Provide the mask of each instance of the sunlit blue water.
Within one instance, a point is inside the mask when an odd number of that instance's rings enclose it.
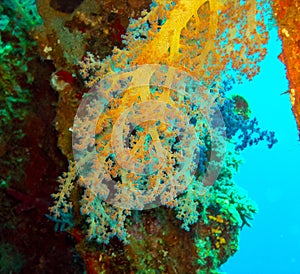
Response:
[[[256,147],[247,148],[243,153],[244,162],[235,178],[237,183],[248,191],[249,196],[256,201],[259,207],[259,212],[252,224],[252,228],[244,228],[241,234],[240,250],[220,269],[228,274],[291,274],[300,273],[300,182],[299,169],[300,145],[296,128],[296,123],[291,109],[291,105],[288,94],[279,95],[283,92],[288,90],[288,82],[285,76],[285,67],[277,58],[281,50],[281,43],[277,36],[277,30],[273,30],[268,48],[268,54],[262,65],[260,74],[251,82],[236,87],[232,92],[241,94],[247,99],[253,114],[257,117],[262,128],[274,131],[279,142],[270,150],[262,142]]]

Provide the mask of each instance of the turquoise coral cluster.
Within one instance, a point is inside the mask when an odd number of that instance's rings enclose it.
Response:
[[[36,9],[35,1],[28,1],[16,0],[14,1],[2,1],[0,8],[0,61],[1,65],[0,72],[1,77],[0,82],[0,88],[1,92],[0,97],[0,126],[1,130],[0,135],[0,162],[4,168],[1,173],[2,184],[8,184],[13,179],[18,180],[15,173],[11,173],[11,166],[17,166],[23,164],[21,159],[25,152],[17,146],[25,135],[21,129],[28,114],[28,110],[31,97],[29,86],[33,81],[33,77],[28,68],[28,64],[35,58],[34,53],[36,44],[29,34],[33,27],[41,23],[41,19]],[[7,174],[10,170],[11,174]]]

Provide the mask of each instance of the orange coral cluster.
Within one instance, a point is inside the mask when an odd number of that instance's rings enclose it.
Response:
[[[85,229],[89,239],[94,239],[99,243],[109,243],[107,256],[101,250],[98,257],[84,252],[85,246],[79,247],[91,269],[104,269],[110,261],[122,259],[119,253],[112,252],[116,238],[130,244],[124,249],[132,269],[161,269],[163,273],[191,273],[197,266],[193,263],[196,251],[188,240],[198,234],[204,235],[203,242],[210,257],[204,254],[201,267],[211,269],[218,267],[236,250],[236,246],[231,244],[231,237],[236,235],[240,219],[237,211],[231,204],[222,211],[229,211],[230,223],[222,223],[221,217],[204,221],[209,201],[200,200],[203,195],[204,175],[196,172],[199,152],[195,146],[205,145],[208,138],[210,154],[221,155],[223,151],[212,151],[212,128],[209,133],[208,119],[214,102],[223,102],[217,85],[231,77],[239,80],[250,79],[260,71],[257,63],[264,58],[267,39],[263,1],[255,0],[248,2],[231,0],[157,0],[152,4],[150,13],[144,12],[143,17],[130,22],[124,41],[124,49],[115,48],[112,55],[101,60],[89,53],[81,63],[81,74],[91,91],[83,96],[73,127],[73,153],[79,173],[74,172],[73,167],[59,179],[61,186],[58,193],[52,196],[57,200],[51,210],[52,216],[61,223],[65,223],[77,213],[75,227],[85,217],[87,224]],[[148,209],[163,204],[162,214],[149,218],[155,210],[138,212],[130,209]],[[75,183],[84,190],[81,198],[72,199]],[[162,230],[160,225],[153,225],[152,220],[166,220],[166,229]],[[228,204],[228,197],[223,195],[215,209]],[[165,217],[167,212],[177,225],[172,228],[170,220]],[[222,166],[222,161],[211,161],[214,167]],[[172,266],[172,257],[180,262],[180,266]],[[184,256],[184,251],[189,250],[191,263]],[[217,222],[212,231],[208,226],[210,221]],[[140,252],[147,252],[152,256],[140,257]],[[198,221],[199,231],[193,225]],[[184,232],[187,240],[180,239]],[[95,266],[97,259],[102,268]],[[123,261],[120,267],[127,267]],[[151,243],[156,248],[148,248]],[[180,268],[190,268],[186,272]],[[180,225],[185,231],[178,230]],[[220,233],[221,229],[229,233]],[[76,227],[71,234],[76,234]],[[217,252],[209,252],[214,248]],[[139,217],[144,223],[138,222]],[[230,252],[224,252],[229,247]]]
[[[163,64],[175,67],[186,71],[209,86],[229,76],[228,69],[234,70],[234,76],[239,80],[246,78],[251,79],[259,72],[259,68],[256,64],[262,60],[267,52],[265,46],[269,37],[265,27],[264,2],[255,0],[244,4],[234,0],[221,1],[209,0],[197,1],[158,1],[158,4],[154,5],[149,13],[145,13],[143,17],[136,20],[131,21],[125,39],[126,48],[122,50],[115,48],[112,56],[105,59],[99,67],[96,75],[86,82],[90,87],[110,72],[114,72],[116,68],[123,69],[129,65],[158,64]],[[83,76],[87,76],[90,67],[83,66],[82,70]],[[88,59],[87,66],[91,63]]]
[[[93,92],[103,91],[100,97],[105,97],[110,104],[100,120],[96,128],[98,160],[97,169],[101,166],[105,167],[98,179],[120,181],[119,186],[123,190],[117,196],[113,203],[125,204],[131,207],[142,209],[144,205],[150,203],[162,190],[160,186],[179,171],[172,168],[182,162],[179,156],[168,148],[164,147],[163,142],[171,144],[170,139],[175,140],[178,134],[174,129],[177,125],[170,123],[169,132],[161,129],[147,118],[141,130],[135,130],[141,120],[135,122],[133,117],[138,113],[146,113],[145,109],[138,109],[149,100],[152,102],[147,111],[152,117],[156,112],[152,107],[159,101],[180,110],[187,121],[193,116],[197,122],[195,126],[198,140],[202,139],[205,126],[202,117],[208,116],[198,110],[209,111],[209,107],[202,106],[208,101],[210,105],[215,100],[207,88],[222,82],[231,77],[241,80],[245,78],[250,79],[259,72],[258,62],[262,60],[266,53],[265,46],[268,37],[265,26],[264,6],[260,0],[246,3],[230,0],[226,1],[226,6],[223,1],[203,0],[195,1],[181,0],[176,2],[170,1],[159,1],[152,5],[151,11],[141,18],[131,21],[124,42],[127,46],[123,49],[115,49],[112,55],[101,61],[96,60],[91,53],[81,64],[81,72],[86,81],[87,86],[91,87],[100,82],[106,77],[106,87],[102,86],[94,88]],[[196,92],[184,90],[189,96],[178,96],[175,83],[180,74],[173,69],[165,68],[163,72],[158,70],[156,66],[145,66],[146,64],[171,66],[189,73],[202,82],[202,87]],[[93,128],[92,122],[84,117],[73,130],[79,141],[73,148],[80,151],[85,147],[92,147],[91,138],[87,137],[88,143],[83,142],[86,132]],[[165,205],[176,206],[168,200],[185,189],[185,178],[180,178],[181,183],[177,185],[172,183],[168,192],[172,192],[171,197],[162,196],[160,202]],[[123,147],[125,140],[116,136],[130,135],[130,129],[136,132],[127,140],[129,144],[123,154],[112,155],[118,143]],[[148,158],[161,163],[163,159],[146,153],[144,146],[147,137],[150,141],[148,151],[153,150],[159,155],[165,155],[164,166],[152,165],[153,161],[146,162]],[[143,176],[136,176],[137,173],[141,174],[145,170],[134,170],[133,165],[148,166],[150,173],[161,169],[156,175],[143,177],[146,182],[141,182]],[[141,200],[131,198],[136,187],[139,193],[146,188],[153,191]],[[95,184],[94,173],[88,175],[85,171],[83,186]],[[117,128],[116,123],[122,120],[124,124],[130,125],[114,134],[113,128]],[[132,111],[131,116],[126,122],[122,117],[126,110]],[[133,163],[128,170],[133,170],[135,174],[125,172],[121,167],[128,167],[127,163]],[[93,106],[87,109],[89,116],[93,116]],[[107,196],[109,192],[105,187],[102,196]],[[173,143],[185,146],[182,140]],[[120,74],[112,78],[108,78],[116,72]],[[173,111],[171,117],[175,120],[176,116]],[[125,79],[119,78],[123,71]],[[189,181],[193,180],[192,176],[187,176]],[[115,145],[110,142],[118,139]],[[216,88],[215,95],[220,97]],[[163,136],[166,131],[170,136]],[[192,164],[190,170],[196,169]],[[112,156],[118,159],[107,159]],[[129,188],[126,193],[124,188]]]
[[[300,0],[273,0],[273,7],[274,15],[277,21],[279,28],[278,32],[280,37],[282,41],[282,53],[280,56],[281,61],[286,64],[287,70],[287,77],[289,81],[289,90],[292,106],[293,111],[298,125],[299,133],[300,135],[300,31]]]
[[[208,132],[207,127],[213,104],[220,95],[217,86],[214,90],[210,87],[220,84],[230,78],[241,80],[245,78],[250,79],[260,71],[257,63],[263,59],[268,36],[266,31],[263,1],[254,0],[249,3],[231,0],[224,1],[210,0],[180,0],[176,1],[162,0],[154,2],[149,13],[145,12],[142,18],[131,21],[124,39],[125,47],[121,49],[115,49],[112,55],[99,62],[91,53],[81,64],[81,73],[88,87],[93,87],[92,91],[83,98],[73,126],[73,146],[75,159],[79,170],[79,185],[86,189],[81,201],[81,213],[87,216],[89,238],[95,238],[100,242],[108,242],[115,234],[122,240],[126,240],[127,234],[124,227],[125,215],[129,214],[127,209],[142,209],[151,208],[154,202],[176,208],[177,202],[173,198],[187,189],[187,182],[195,185],[192,191],[205,181],[194,176],[197,141],[200,145],[208,135],[220,137],[217,132]],[[184,200],[179,201],[182,212],[183,228],[187,229],[198,220],[197,202]],[[58,218],[61,211],[69,212],[68,203],[64,209],[65,198],[69,198],[70,189],[66,188],[66,193],[57,194],[58,203],[54,210]],[[61,179],[62,183],[76,180],[76,174],[71,173]],[[220,161],[211,161],[215,167],[222,166]],[[214,152],[211,144],[212,154],[221,155],[221,149]],[[122,209],[115,209],[110,204],[118,205]],[[187,197],[194,199],[192,193]],[[196,122],[190,123],[191,117]],[[95,151],[90,152],[96,146]]]

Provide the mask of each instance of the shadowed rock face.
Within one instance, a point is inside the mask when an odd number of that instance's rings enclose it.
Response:
[[[50,2],[50,6],[57,11],[59,11],[65,13],[70,13],[74,12],[74,10],[84,1],[82,0],[51,0]]]

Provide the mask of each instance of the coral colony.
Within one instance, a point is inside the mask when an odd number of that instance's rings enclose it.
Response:
[[[52,148],[59,148],[61,157],[68,160],[69,168],[58,178],[59,188],[53,193],[47,221],[58,230],[68,232],[76,241],[76,249],[83,261],[86,273],[219,273],[219,268],[237,251],[240,230],[250,222],[257,210],[256,206],[234,182],[233,177],[240,165],[242,150],[263,141],[270,149],[277,141],[274,132],[261,129],[245,98],[229,92],[233,86],[250,80],[260,72],[259,64],[265,58],[272,7],[276,19],[281,25],[286,16],[281,1],[197,0],[116,1],[106,0],[59,1],[53,0],[5,0],[0,8],[0,33],[1,88],[6,91],[1,94],[1,128],[5,128],[1,136],[0,149],[3,179],[0,187],[6,188],[6,194],[22,202],[20,212],[33,207],[42,212],[48,209],[48,202],[38,195],[41,188],[49,196],[55,186],[41,185],[44,178],[55,178],[63,169],[62,162]],[[280,35],[286,45],[282,58],[287,63],[291,98],[295,116],[299,121],[299,101],[295,60],[286,58],[292,49],[299,49],[291,42],[298,33],[293,31],[294,22],[280,27]],[[51,146],[39,140],[48,138],[47,124],[53,126]],[[15,247],[6,242],[2,252],[14,253]],[[27,175],[24,185],[13,189],[12,182],[22,182],[25,170]],[[52,110],[47,101],[56,91],[57,95]],[[34,102],[44,97],[42,107]],[[11,171],[11,166],[18,166],[19,173]],[[44,120],[31,114],[42,113]],[[45,161],[44,150],[50,150]],[[17,263],[14,272],[22,268]],[[40,161],[38,170],[34,161]],[[5,215],[4,205],[0,214]],[[25,193],[16,189],[27,189]]]
[[[237,238],[229,233],[237,234],[237,228],[244,226],[256,211],[256,207],[234,184],[232,177],[240,162],[239,152],[248,146],[266,139],[270,148],[275,142],[274,133],[260,130],[256,120],[250,118],[247,102],[240,96],[227,97],[226,93],[232,83],[254,78],[259,71],[258,63],[265,57],[268,38],[266,27],[266,4],[262,1],[243,2],[235,1],[153,1],[149,12],[143,12],[140,18],[131,20],[123,39],[124,48],[114,48],[112,54],[101,60],[89,51],[80,63],[80,73],[89,91],[84,95],[76,114],[72,129],[74,158],[68,171],[59,178],[59,192],[52,195],[56,201],[50,209],[51,215],[58,223],[69,228],[79,226],[74,207],[83,216],[87,225],[85,230],[89,241],[94,239],[100,244],[108,244],[115,236],[127,246],[135,242],[132,222],[138,223],[142,211],[160,206],[180,220],[182,230],[188,231],[199,222],[211,229],[209,233],[193,235],[198,264],[194,269],[216,269],[226,257],[223,253],[236,251]],[[82,188],[82,196],[75,201],[71,193]]]

